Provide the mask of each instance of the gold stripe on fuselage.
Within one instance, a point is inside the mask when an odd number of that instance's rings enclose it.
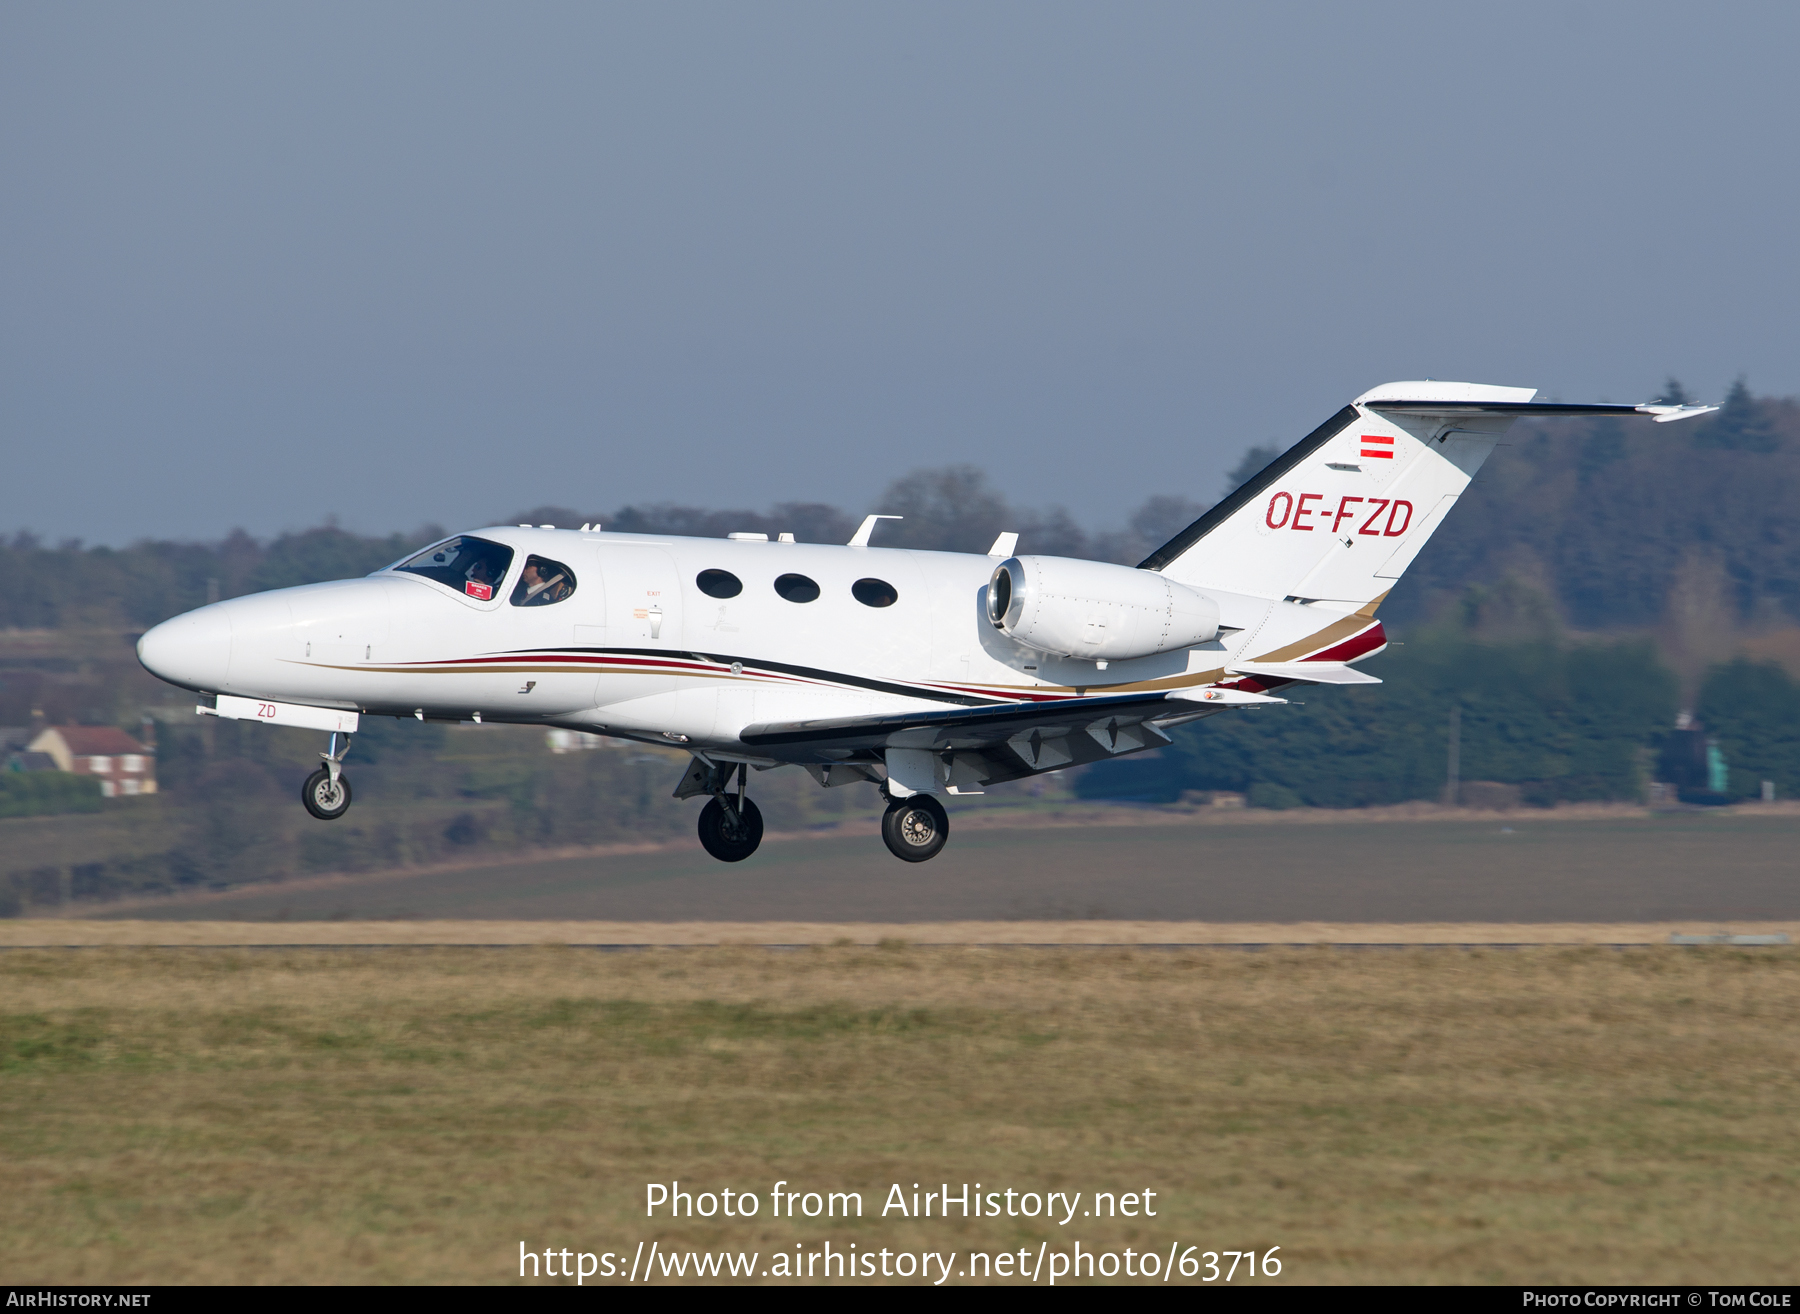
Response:
[[[1227,669],[1219,668],[1130,683],[1079,686],[982,684],[932,685],[923,688],[946,688],[1022,701],[1035,693],[1081,697],[1096,689],[1111,694],[1167,691],[1216,684],[1228,677]],[[641,675],[789,684],[794,682],[833,683],[829,678],[743,672],[734,674],[725,666],[709,669],[680,666],[648,666],[583,663],[578,669],[587,669],[598,675]],[[573,667],[568,663],[487,665],[465,664],[390,666],[345,666],[323,663],[295,662],[316,669],[408,675],[427,674],[537,674],[569,673]],[[1251,659],[1258,662],[1283,662],[1336,644],[1368,629],[1385,593],[1358,610],[1293,643]]]

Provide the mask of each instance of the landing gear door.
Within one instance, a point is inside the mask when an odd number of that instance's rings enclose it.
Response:
[[[606,544],[600,550],[599,557],[604,571],[608,612],[608,647],[679,650],[684,640],[680,581],[673,557],[662,547]]]

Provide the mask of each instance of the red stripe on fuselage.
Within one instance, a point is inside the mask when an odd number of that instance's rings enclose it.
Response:
[[[669,672],[715,674],[728,678],[746,678],[816,687],[860,690],[856,683],[765,670],[746,663],[735,677],[726,663],[694,660],[599,654],[558,653],[492,655],[477,657],[397,664],[406,668],[422,670],[454,668],[517,667],[540,667],[560,664],[596,668],[598,672],[635,673]],[[921,699],[928,700],[934,691],[969,693],[1002,701],[1058,701],[1068,695],[1021,695],[982,687],[913,683]]]

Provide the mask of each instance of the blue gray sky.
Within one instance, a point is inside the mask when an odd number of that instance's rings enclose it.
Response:
[[[1643,400],[1671,373],[1709,401],[1742,372],[1757,393],[1800,393],[1796,335],[1800,6],[1558,2],[1554,4],[391,4],[296,5],[9,3],[0,17],[0,528],[107,542],[305,527],[331,514],[360,531],[478,522],[545,502],[606,509],[637,500],[740,507],[812,499],[867,511],[890,478],[918,466],[973,462],[1020,504],[1065,504],[1090,528],[1116,524],[1151,492],[1210,498],[1247,445],[1294,440],[1357,392],[1390,379],[1431,377],[1538,386],[1565,399]]]

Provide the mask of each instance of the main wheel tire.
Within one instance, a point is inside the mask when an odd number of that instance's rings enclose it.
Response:
[[[936,856],[948,841],[949,821],[946,811],[933,795],[920,793],[890,803],[882,821],[882,836],[887,846],[896,857],[909,862],[923,862]]]
[[[340,772],[335,787],[331,781],[329,771],[322,766],[308,776],[302,786],[301,799],[307,811],[314,817],[321,820],[334,820],[342,816],[351,805],[352,793],[348,779]]]
[[[698,832],[701,843],[709,854],[720,861],[735,862],[745,859],[756,851],[764,834],[764,824],[759,810],[752,800],[745,798],[739,802],[737,822],[734,826],[716,797],[707,803],[699,816]]]

